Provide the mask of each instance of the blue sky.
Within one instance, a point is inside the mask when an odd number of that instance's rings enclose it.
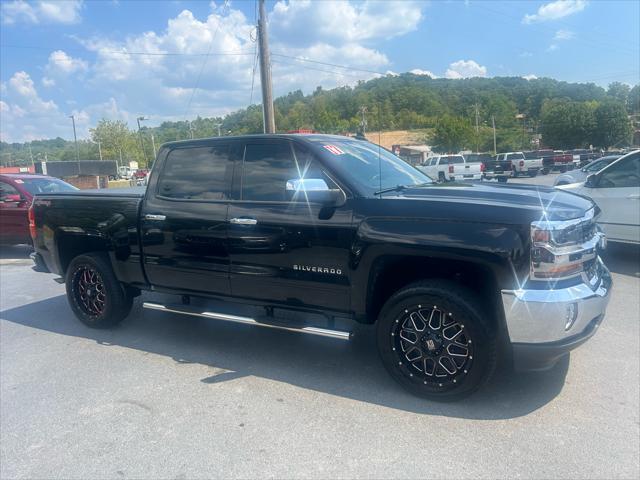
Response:
[[[69,115],[75,115],[80,138],[101,118],[123,119],[133,126],[138,115],[149,116],[148,125],[157,125],[163,121],[224,114],[260,101],[259,74],[253,73],[255,44],[252,40],[255,22],[255,0],[216,1],[47,1],[3,0],[1,5],[0,56],[0,134],[3,141],[21,141],[58,136],[72,138]],[[267,1],[275,94],[280,95],[299,88],[308,94],[319,85],[329,89],[386,74],[406,72],[451,78],[504,76],[549,77],[574,82],[591,82],[604,86],[616,80],[634,85],[640,81],[640,1],[557,0],[553,1],[340,1]]]

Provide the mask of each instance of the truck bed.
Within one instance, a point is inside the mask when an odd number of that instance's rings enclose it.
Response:
[[[118,279],[129,284],[146,284],[141,259],[141,251],[139,233],[139,212],[145,190],[144,186],[123,189],[83,190],[35,195],[33,205],[33,213],[37,227],[37,233],[34,247],[49,271],[63,276],[70,260],[80,254],[95,251],[102,251],[109,255]]]

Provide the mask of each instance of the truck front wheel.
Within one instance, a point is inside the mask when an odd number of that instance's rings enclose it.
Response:
[[[133,296],[125,290],[117,279],[110,264],[102,254],[96,253],[82,255],[75,257],[68,266],[65,279],[68,301],[74,313],[79,320],[86,325],[93,328],[107,328],[115,325],[122,321],[129,313],[132,307]]]
[[[395,293],[385,304],[377,321],[377,343],[382,362],[392,377],[406,389],[415,395],[437,401],[455,401],[470,395],[487,382],[493,372],[496,362],[496,336],[473,293],[450,282],[429,280],[414,283]]]

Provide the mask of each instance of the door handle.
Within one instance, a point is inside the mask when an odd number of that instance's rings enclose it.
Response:
[[[248,218],[231,218],[230,221],[231,224],[244,225],[255,225],[258,223],[256,219]]]
[[[146,219],[144,220],[157,221],[163,221],[167,218],[166,217],[165,215],[157,214],[146,214],[144,218]]]

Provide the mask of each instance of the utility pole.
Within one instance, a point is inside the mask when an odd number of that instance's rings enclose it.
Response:
[[[101,148],[101,142],[99,141],[97,141],[99,153],[99,158],[101,162],[103,160]]]
[[[367,107],[365,106],[361,106],[360,108],[361,118],[362,116],[360,125],[361,127],[362,135],[365,136],[366,132],[367,122],[366,117],[367,111]]]
[[[219,137],[221,136],[221,129],[222,123],[218,123],[214,125],[217,127],[218,138]]]
[[[270,58],[266,20],[265,4],[264,0],[259,0],[259,7],[258,36],[258,41],[260,57],[260,69],[262,94],[264,129],[264,133],[275,133],[276,129],[275,124],[272,88]]]
[[[73,119],[72,120],[74,136],[75,147],[76,151],[76,159],[78,163],[79,161],[79,152],[77,140],[76,129],[75,123],[75,119],[74,115],[71,115],[69,118]]]
[[[147,120],[147,118],[143,116],[139,116],[141,117],[137,117],[137,121],[139,137],[140,145],[143,159],[146,164],[146,156],[144,148],[142,135],[141,130],[141,126],[140,122],[146,120]]]
[[[30,157],[32,168],[35,164],[34,163],[34,159],[31,146],[31,142],[28,143]]]
[[[157,153],[154,136],[155,135],[151,134],[152,147],[154,155],[154,160],[157,156]]]
[[[492,119],[493,135],[494,151],[494,155],[497,155],[497,151],[496,134],[495,119],[493,115],[492,114]]]
[[[189,121],[189,126],[190,138],[193,139],[194,137],[193,130],[193,126],[191,121]]]
[[[478,153],[479,149],[479,112],[478,105],[476,102],[475,107],[475,114],[476,134],[476,153]]]

